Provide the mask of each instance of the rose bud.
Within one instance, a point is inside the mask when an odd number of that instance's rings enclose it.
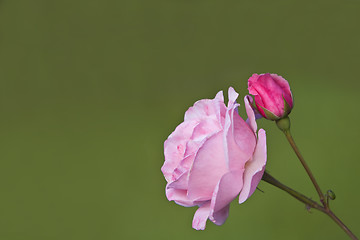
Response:
[[[254,74],[249,78],[248,83],[248,87],[249,93],[255,96],[255,103],[257,108],[261,115],[267,119],[274,120],[278,120],[287,117],[291,111],[293,107],[293,99],[288,82],[282,77],[275,74],[266,73],[264,74]]]
[[[167,182],[166,189],[166,195],[169,200],[186,207],[199,206],[194,216],[192,226],[197,230],[204,230],[208,219],[218,225],[223,224],[228,217],[230,204],[238,195],[240,204],[252,195],[260,181],[265,170],[266,158],[266,137],[264,129],[260,129],[257,136],[257,127],[254,113],[246,96],[245,105],[248,117],[247,123],[239,115],[237,109],[239,105],[236,101],[238,95],[233,88],[229,88],[229,99],[228,106],[225,105],[222,90],[218,93],[214,99],[204,99],[197,102],[186,111],[184,120],[167,139],[164,144],[165,161],[161,169]]]

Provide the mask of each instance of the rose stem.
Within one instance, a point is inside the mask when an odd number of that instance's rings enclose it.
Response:
[[[326,209],[328,206],[326,202],[325,203],[325,198],[315,178],[306,162],[295,143],[295,142],[290,132],[290,120],[287,116],[286,118],[281,119],[276,122],[277,126],[282,130],[291,146],[296,154],[301,163],[306,171],[312,182],[320,198],[320,201]]]
[[[334,213],[327,206],[327,208],[322,206],[316,202],[307,197],[300,193],[286,186],[277,180],[268,173],[265,170],[262,180],[276,187],[277,187],[286,192],[295,198],[304,203],[309,207],[314,208],[324,213],[330,217],[332,219],[347,233],[350,238],[354,240],[358,240],[358,239]]]
[[[301,163],[305,169],[313,184],[320,198],[320,201],[326,209],[329,206],[326,204],[324,195],[321,190],[320,187],[317,182],[309,167],[305,161],[299,150],[296,145],[292,136],[289,129],[289,131],[284,132],[286,137],[294,151],[299,159]]]

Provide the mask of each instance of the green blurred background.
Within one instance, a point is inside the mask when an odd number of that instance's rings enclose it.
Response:
[[[255,0],[250,1],[178,0],[77,0],[50,1],[46,0],[21,1],[0,0],[0,239],[8,240],[41,239],[240,239],[347,239],[345,233],[326,216],[314,210],[309,215],[304,205],[277,189],[263,182],[259,186],[265,193],[258,191],[244,204],[233,203],[228,220],[222,227],[209,222],[205,231],[195,231],[190,227],[195,208],[185,208],[167,201],[164,193],[165,181],[160,170],[163,163],[163,142],[182,120],[184,113],[196,100],[214,97],[217,92],[232,86],[241,93],[240,104],[247,91],[247,79],[254,73],[272,72],[280,74],[289,80],[295,99],[295,108],[291,114],[293,135],[324,191],[331,188],[338,197],[331,204],[334,211],[356,234],[360,236],[359,183],[359,109],[360,15],[360,2],[356,0],[333,1]],[[280,132],[272,122],[261,120],[258,125],[266,129],[268,138],[268,170],[281,181],[315,199],[316,194],[303,169]]]

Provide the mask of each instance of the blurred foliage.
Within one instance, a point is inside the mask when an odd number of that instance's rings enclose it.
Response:
[[[295,108],[291,114],[293,135],[323,190],[332,189],[338,198],[331,203],[335,212],[359,237],[358,176],[360,165],[358,147],[359,123],[360,113],[356,107],[360,99],[358,92],[360,85],[358,70],[360,55],[360,2],[355,0],[333,1],[255,0],[251,1],[179,0],[107,0],[49,1],[45,0],[19,1],[1,0],[0,5],[0,208],[0,238],[8,240],[28,239],[182,239],[346,239],[346,235],[326,216],[314,210],[309,214],[303,205],[279,190],[265,183],[260,183],[259,187],[264,193],[258,191],[244,204],[233,203],[227,223],[219,227],[209,222],[206,230],[198,232],[190,227],[195,208],[185,208],[167,201],[164,193],[165,181],[160,171],[163,160],[163,142],[182,120],[184,113],[196,100],[214,97],[217,91],[233,86],[241,94],[239,103],[246,94],[247,80],[252,73],[275,72],[289,80],[295,99]],[[266,129],[268,138],[268,171],[281,181],[315,199],[316,194],[303,169],[280,132],[272,122],[260,120],[258,126]],[[244,117],[242,103],[240,111]]]

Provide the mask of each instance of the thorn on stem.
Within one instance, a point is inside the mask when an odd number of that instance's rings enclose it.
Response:
[[[333,200],[337,199],[336,198],[336,195],[335,194],[332,190],[328,190],[326,194],[324,195],[326,195],[328,199]]]

